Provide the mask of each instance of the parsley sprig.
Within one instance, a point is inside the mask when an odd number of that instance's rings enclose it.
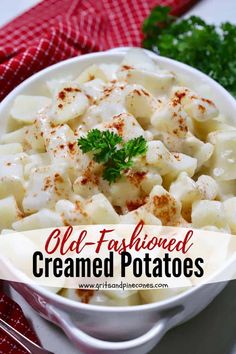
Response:
[[[132,139],[127,142],[123,142],[122,138],[118,135],[110,131],[101,131],[97,129],[93,129],[87,133],[87,137],[82,137],[78,139],[78,144],[83,153],[87,153],[91,152],[93,155],[93,160],[99,163],[102,163],[104,168],[103,171],[103,178],[110,183],[112,183],[122,176],[122,172],[132,167],[134,162],[134,158],[141,155],[145,153],[147,149],[147,145],[146,141],[142,136]]]
[[[158,52],[160,55],[169,57],[185,63],[194,67],[207,74],[222,85],[236,97],[236,25],[227,22],[220,25],[220,27],[208,24],[199,17],[194,16],[184,19],[178,19],[170,14],[170,7],[157,6],[151,12],[149,17],[144,21],[142,30],[145,36],[143,46],[148,49]]]
[[[122,138],[118,135],[112,132],[108,131],[101,131],[97,129],[92,129],[94,130],[89,131],[86,137],[82,137],[78,140],[78,144],[83,152],[83,153],[92,152],[94,161],[101,163],[101,162],[106,163],[110,160],[112,155],[116,152],[117,144],[122,143]]]

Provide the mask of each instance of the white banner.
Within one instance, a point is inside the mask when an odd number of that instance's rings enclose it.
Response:
[[[208,282],[224,281],[236,278],[236,237],[232,235],[209,231],[174,227],[146,226],[141,223],[137,225],[96,225],[43,229],[24,232],[15,232],[0,236],[0,279],[40,285],[45,287],[70,288],[78,289],[87,286],[98,289],[131,288],[149,289],[166,287],[173,288],[179,287],[184,288]]]

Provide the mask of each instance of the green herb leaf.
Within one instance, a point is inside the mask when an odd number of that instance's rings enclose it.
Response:
[[[93,160],[99,163],[102,163],[104,167],[103,174],[103,178],[111,183],[115,182],[119,178],[122,176],[122,172],[132,167],[134,158],[141,155],[145,153],[147,149],[147,145],[146,141],[142,136],[132,139],[125,143],[123,142],[121,137],[113,132],[107,131],[99,131],[98,129],[94,129],[89,131],[86,137],[78,138],[78,143],[83,153],[93,152]],[[121,147],[118,149],[119,145]]]
[[[116,149],[116,145],[122,142],[122,138],[116,134],[112,132],[108,131],[101,131],[97,129],[92,129],[94,130],[89,131],[87,135],[87,137],[82,137],[78,140],[78,144],[81,149],[83,153],[92,152],[93,152],[94,156],[94,160],[99,163],[102,162],[107,162]]]
[[[147,148],[146,140],[141,136],[133,139],[132,139],[125,143],[123,148],[128,159],[130,159],[139,155],[141,155],[145,153]]]
[[[219,27],[214,25],[210,25],[200,18],[195,16],[190,17],[186,19],[177,19],[170,15],[168,7],[156,7],[151,11],[150,16],[143,22],[143,31],[145,35],[143,46],[156,52],[163,56],[169,57],[195,67],[208,75],[217,81],[236,97],[236,25],[228,23],[224,23]]]
[[[156,31],[158,31],[158,27],[164,27],[166,26],[174,20],[174,16],[169,15],[170,9],[171,11],[170,7],[160,6],[158,6],[153,9],[148,18],[144,20],[142,29],[144,33],[152,33]]]

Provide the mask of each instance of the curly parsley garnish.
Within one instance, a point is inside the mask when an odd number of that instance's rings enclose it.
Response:
[[[99,163],[102,163],[104,168],[103,173],[103,178],[110,183],[112,183],[122,176],[122,172],[132,167],[134,158],[141,155],[145,153],[147,149],[147,145],[146,141],[142,136],[132,139],[127,142],[123,142],[122,138],[118,135],[112,132],[108,131],[101,131],[97,129],[93,129],[87,133],[87,137],[82,137],[78,139],[78,144],[83,153],[91,152],[93,155],[93,160]]]
[[[186,19],[178,19],[170,14],[170,8],[166,7],[156,6],[151,12],[149,17],[143,22],[143,31],[145,38],[143,42],[143,46],[148,49],[158,52],[160,55],[169,57],[185,63],[194,67],[207,74],[226,88],[232,95],[236,96],[236,26],[230,23],[224,23],[219,27],[208,24],[199,17],[193,16]]]

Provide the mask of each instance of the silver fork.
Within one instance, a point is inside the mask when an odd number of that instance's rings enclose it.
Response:
[[[0,317],[0,329],[2,330],[13,339],[22,347],[30,353],[33,354],[53,354],[53,353],[46,350],[39,346],[33,342],[16,330],[11,326],[3,320]]]

